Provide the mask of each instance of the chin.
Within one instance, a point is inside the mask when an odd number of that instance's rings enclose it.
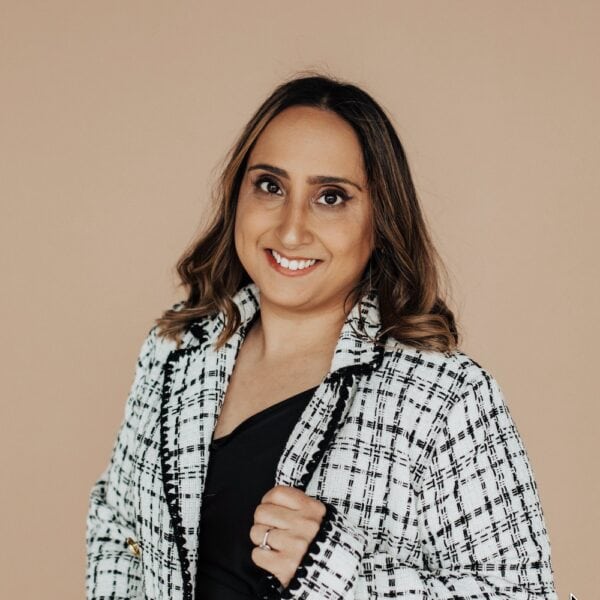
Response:
[[[289,306],[299,306],[305,304],[317,295],[314,286],[307,287],[304,291],[300,286],[287,285],[283,284],[278,286],[272,284],[262,285],[258,282],[257,285],[260,290],[261,295],[271,303]]]

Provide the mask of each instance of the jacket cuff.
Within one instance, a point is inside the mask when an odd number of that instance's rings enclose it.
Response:
[[[260,596],[263,600],[288,599],[317,600],[330,599],[334,600],[346,598],[356,581],[361,559],[365,550],[367,539],[365,534],[355,525],[347,521],[334,505],[324,501],[326,512],[321,522],[319,530],[309,546],[287,587],[283,587],[277,577],[270,573],[263,577]]]

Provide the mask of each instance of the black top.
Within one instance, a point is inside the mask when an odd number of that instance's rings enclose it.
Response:
[[[254,520],[254,512],[263,495],[275,485],[275,471],[285,445],[300,415],[318,386],[315,386],[270,406],[251,416],[241,423],[229,434],[212,440],[206,479],[202,500],[199,535],[199,551],[195,600],[239,600],[260,597],[259,580],[269,572],[254,563],[251,558],[251,552],[255,545],[249,537],[250,529]]]

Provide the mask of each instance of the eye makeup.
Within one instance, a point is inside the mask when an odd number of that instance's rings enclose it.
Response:
[[[319,198],[326,195],[330,196],[334,195],[343,200],[338,204],[316,203],[330,208],[341,208],[349,200],[354,198],[341,188],[333,187],[324,190]],[[262,188],[262,184],[265,183],[273,184],[280,187],[278,182],[271,176],[265,175],[261,175],[252,181],[253,188],[258,192],[265,194],[270,194],[273,192],[269,192]]]

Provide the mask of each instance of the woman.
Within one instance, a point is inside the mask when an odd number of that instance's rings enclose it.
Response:
[[[436,599],[556,599],[549,542],[535,482],[525,450],[495,377],[458,348],[459,336],[452,313],[441,298],[438,258],[427,231],[401,143],[384,112],[368,94],[355,86],[317,75],[295,78],[279,86],[255,113],[235,145],[221,179],[217,208],[207,230],[177,264],[188,298],[169,309],[150,330],[142,346],[124,417],[107,469],[92,488],[87,526],[87,598],[222,599],[250,598],[355,599],[402,597]]]

